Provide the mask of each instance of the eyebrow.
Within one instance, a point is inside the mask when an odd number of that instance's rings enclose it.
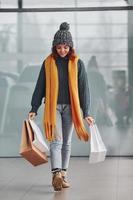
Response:
[[[66,47],[67,46],[68,47],[70,46],[66,44],[66,45],[63,46]],[[61,47],[61,45],[56,46],[59,47]]]

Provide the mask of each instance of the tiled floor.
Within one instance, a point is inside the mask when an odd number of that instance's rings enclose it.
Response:
[[[34,167],[22,158],[0,158],[0,200],[133,200],[133,157],[124,158],[126,157],[107,157],[105,161],[101,163],[97,164],[88,164],[88,157],[72,157],[70,162],[69,173],[68,173],[71,184],[71,188],[67,189],[64,189],[60,192],[54,192],[51,186],[51,180],[50,165],[46,164],[36,167]]]

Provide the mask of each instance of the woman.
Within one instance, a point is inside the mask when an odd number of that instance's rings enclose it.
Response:
[[[71,147],[71,139],[74,126],[79,138],[85,140],[83,141],[88,141],[89,135],[85,129],[83,119],[85,119],[89,125],[92,125],[94,120],[90,115],[89,117],[90,97],[87,76],[83,62],[77,57],[73,48],[73,43],[71,34],[69,31],[69,24],[65,22],[60,25],[60,29],[55,33],[52,45],[52,52],[44,61],[42,65],[35,89],[33,94],[31,103],[32,107],[28,117],[33,120],[37,114],[37,111],[42,102],[42,98],[45,97],[45,105],[43,121],[45,132],[46,137],[50,143],[50,150],[51,170],[53,174],[52,179],[52,184],[55,191],[59,191],[63,188],[71,187],[66,178],[67,171],[69,164],[70,155]]]

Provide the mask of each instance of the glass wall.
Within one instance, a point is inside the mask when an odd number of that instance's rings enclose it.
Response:
[[[0,156],[19,156],[19,148],[21,136],[21,132],[23,120],[27,117],[31,107],[31,99],[42,63],[45,58],[51,51],[51,46],[54,34],[58,30],[60,23],[66,21],[70,23],[70,30],[73,36],[74,44],[76,51],[85,64],[87,74],[91,93],[91,105],[90,112],[95,119],[108,150],[108,155],[133,155],[132,128],[132,122],[130,109],[129,96],[130,98],[128,75],[128,57],[129,53],[128,32],[128,11],[101,11],[99,12],[72,12],[20,13],[0,13],[0,91],[1,95],[0,102]],[[78,140],[74,131],[72,145],[72,155],[89,155],[89,143],[85,143]],[[42,130],[42,118],[44,106],[43,100],[36,118],[36,122]],[[24,5],[28,7],[25,0]],[[76,2],[80,5],[80,1]]]

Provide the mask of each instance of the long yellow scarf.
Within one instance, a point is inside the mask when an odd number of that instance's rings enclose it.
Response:
[[[55,60],[52,55],[51,55],[46,58],[45,62],[46,82],[46,91],[44,115],[43,119],[43,123],[47,140],[52,142],[55,138],[56,118],[56,110],[58,93],[58,89],[59,85],[58,80],[58,74],[57,67],[55,61]],[[90,135],[86,130],[84,125],[82,116],[80,106],[78,91],[78,79],[77,81],[78,75],[78,66],[77,68],[78,57],[76,57],[73,61],[69,59],[68,68],[68,75],[69,87],[71,106],[72,114],[72,118],[74,125],[76,131],[79,138],[79,139],[83,139],[84,141],[88,141]]]

